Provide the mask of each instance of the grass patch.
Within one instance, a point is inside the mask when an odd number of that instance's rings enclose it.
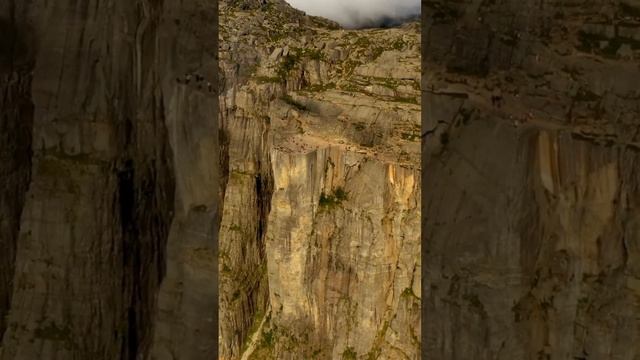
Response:
[[[301,56],[306,57],[313,60],[324,60],[325,58],[324,54],[322,51],[315,49],[302,49],[301,52]]]
[[[305,90],[312,92],[320,92],[325,91],[331,89],[335,89],[337,85],[333,82],[325,84],[316,84],[310,85],[305,88]]]
[[[367,355],[367,360],[378,360],[381,352],[381,346],[384,341],[385,336],[389,328],[390,324],[388,320],[386,320],[381,328],[378,332],[374,341],[374,344],[371,350]]]
[[[332,194],[325,194],[323,191],[320,196],[319,203],[320,207],[328,208],[332,208],[340,205],[344,201],[348,199],[348,193],[341,187],[337,187]]]
[[[401,50],[405,47],[406,43],[401,39],[396,39],[392,44],[392,49],[397,50]]]
[[[405,140],[411,141],[415,141],[416,139],[420,139],[420,134],[410,133],[403,133],[405,132],[401,133],[401,138]]]
[[[371,79],[377,84],[393,90],[394,90],[399,86],[399,82],[397,80],[390,78],[372,77]]]
[[[372,51],[372,58],[375,59],[376,59],[382,55],[382,53],[386,50],[382,47],[377,46],[379,47],[374,47]]]
[[[349,346],[343,351],[342,356],[342,360],[357,360],[357,353],[353,347]]]
[[[368,48],[371,46],[371,42],[369,38],[367,37],[358,37],[355,42],[354,45],[355,45],[362,48]]]
[[[263,332],[262,343],[265,347],[269,348],[273,348],[275,345],[276,340],[276,336],[275,331],[271,329],[268,331]]]
[[[280,83],[282,78],[276,77],[259,76],[255,78],[257,83],[259,84],[272,83]]]
[[[286,80],[290,72],[295,68],[298,63],[300,59],[300,55],[294,52],[290,52],[285,56],[284,56],[277,70],[278,77],[282,80]]]
[[[276,72],[278,76],[281,80],[286,80],[289,74],[300,62],[304,58],[321,61],[325,61],[325,54],[320,50],[316,49],[296,48],[292,48],[282,59]]]
[[[360,92],[361,89],[355,84],[351,83],[346,83],[341,86],[341,89],[345,91],[352,92]]]
[[[350,59],[349,59],[344,62],[344,74],[346,75],[350,75],[354,73],[355,68],[362,64],[361,62],[356,60]]]
[[[418,105],[418,102],[415,97],[394,97],[392,100],[396,102],[407,103]]]
[[[411,298],[411,297],[419,299],[419,297],[414,293],[412,288],[410,287],[406,287],[401,294],[401,297],[404,298]]]

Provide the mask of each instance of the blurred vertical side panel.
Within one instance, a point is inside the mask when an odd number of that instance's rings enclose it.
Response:
[[[217,2],[200,0],[82,1],[0,1],[0,237],[0,359],[216,359],[217,320],[216,235],[219,222],[220,180],[220,159],[217,117]]]
[[[171,0],[165,2],[161,42],[166,49],[165,58],[158,60],[166,63],[165,79],[163,83],[166,120],[173,153],[176,188],[175,213],[166,248],[166,274],[159,291],[153,346],[150,355],[151,359],[186,359],[201,360],[218,359],[218,237],[224,188],[223,157],[219,117],[218,20],[218,0],[193,0],[185,1]]]
[[[640,80],[640,3],[628,0],[602,1],[441,1],[423,1],[423,311],[423,359],[639,359],[637,340],[640,336],[640,262],[640,93],[637,85]]]
[[[33,30],[29,24],[24,3],[3,2],[0,6],[0,95],[0,157],[0,341],[8,326],[7,318],[12,302],[17,242],[20,230],[20,218],[25,202],[31,174],[31,152],[34,109],[31,91],[31,85],[34,65]]]
[[[421,219],[420,223],[421,231],[421,292],[420,296],[421,302],[421,347],[420,351],[421,359],[427,359],[427,353],[426,345],[428,340],[428,336],[426,323],[429,315],[427,309],[427,303],[426,296],[430,293],[426,288],[429,284],[427,265],[427,247],[426,243],[427,239],[425,231],[426,224],[425,207],[427,201],[425,189],[427,184],[426,173],[425,169],[428,162],[428,158],[426,153],[428,121],[426,106],[428,98],[427,90],[427,58],[425,55],[427,48],[427,40],[429,15],[428,0],[422,0],[421,5],[421,106],[421,186],[422,190],[421,197]]]

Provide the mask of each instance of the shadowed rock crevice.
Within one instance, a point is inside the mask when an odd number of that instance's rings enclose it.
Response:
[[[151,332],[153,328],[152,316],[155,310],[155,299],[166,268],[166,245],[173,212],[173,199],[174,183],[170,157],[147,162],[128,160],[124,161],[122,169],[118,171],[118,198],[122,235],[122,270],[123,303],[127,304],[126,323],[123,344],[122,358],[134,360],[147,353],[151,342]]]
[[[171,166],[175,181],[175,198],[161,200],[173,202],[174,212],[165,251],[157,253],[166,256],[166,268],[157,298],[157,305],[153,322],[154,329],[151,350],[147,359],[179,359],[205,360],[218,358],[218,275],[216,270],[220,254],[218,248],[218,230],[220,226],[222,194],[226,192],[224,168],[227,141],[218,121],[219,108],[218,104],[219,84],[217,56],[217,39],[218,15],[217,2],[205,0],[164,1],[158,41],[162,44],[162,54],[157,57],[162,70],[158,72],[157,86],[162,89],[161,109],[167,129],[172,160]],[[140,135],[142,139],[150,133],[142,131]]]
[[[226,132],[229,136],[229,178],[226,188],[223,210],[222,229],[229,228],[230,232],[221,232],[221,288],[221,337],[226,340],[221,352],[221,358],[236,358],[245,350],[247,338],[251,335],[250,330],[257,319],[261,319],[266,312],[268,299],[268,287],[265,240],[267,230],[267,220],[270,212],[273,187],[272,168],[268,149],[270,142],[270,129],[269,120],[262,118],[252,118],[233,117],[226,120]],[[246,152],[247,157],[237,157],[239,151]],[[228,282],[227,277],[231,277],[234,281]]]
[[[20,219],[25,201],[25,196],[30,182],[31,170],[33,119],[34,110],[31,89],[33,62],[33,49],[29,49],[30,38],[25,33],[29,29],[20,15],[16,13],[16,4],[12,0],[5,5],[9,7],[7,14],[0,11],[0,250],[0,340],[7,327],[6,318],[11,304],[14,281],[16,248],[20,230]]]

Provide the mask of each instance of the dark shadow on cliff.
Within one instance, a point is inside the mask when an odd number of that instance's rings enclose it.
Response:
[[[20,231],[20,220],[25,201],[25,196],[30,184],[32,155],[31,147],[32,141],[34,107],[31,92],[31,87],[33,64],[33,51],[28,47],[30,42],[26,35],[31,33],[25,25],[18,26],[12,8],[8,18],[0,18],[0,250],[0,341],[6,329],[6,317],[9,311],[12,298],[17,242]]]

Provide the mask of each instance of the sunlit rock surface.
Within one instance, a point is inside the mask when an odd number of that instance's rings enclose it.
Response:
[[[326,359],[366,357],[393,359],[418,359],[420,346],[420,165],[420,31],[417,22],[391,29],[343,30],[328,20],[306,16],[282,2],[221,2],[220,53],[224,82],[220,100],[229,164],[220,237],[220,355],[222,359]]]

